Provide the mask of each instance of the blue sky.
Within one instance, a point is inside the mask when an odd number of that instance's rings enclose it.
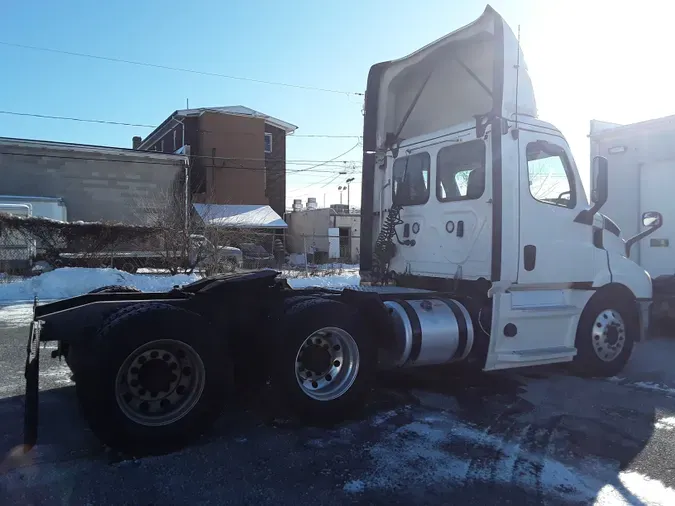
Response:
[[[484,1],[376,0],[258,2],[199,0],[190,2],[117,0],[113,2],[7,0],[0,18],[0,41],[94,54],[258,79],[362,93],[371,64],[400,57],[477,18],[485,8]],[[675,99],[671,98],[669,72],[652,53],[669,47],[670,19],[661,3],[644,0],[638,6],[613,4],[607,1],[499,0],[491,2],[513,28],[521,24],[524,53],[534,82],[541,117],[559,126],[569,139],[582,172],[588,172],[588,125],[591,118],[625,123],[675,113]],[[184,107],[187,98],[191,107],[231,105],[244,105],[298,125],[298,134],[360,135],[362,131],[362,97],[281,87],[0,46],[3,79],[0,83],[0,110],[89,118],[158,125],[171,111]],[[147,135],[150,129],[88,124],[0,115],[0,136],[32,138],[130,147],[132,135]],[[356,139],[293,138],[288,141],[288,160],[327,160],[352,147]],[[314,196],[335,203],[341,177],[323,188],[330,175],[322,172],[289,177],[288,198]],[[341,159],[359,164],[361,156],[358,147]]]

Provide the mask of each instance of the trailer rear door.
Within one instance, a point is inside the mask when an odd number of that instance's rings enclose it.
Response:
[[[646,211],[660,211],[664,217],[663,226],[654,233],[639,242],[639,258],[636,258],[644,269],[653,277],[666,274],[675,274],[675,159],[647,164],[641,168],[640,177],[640,214]]]

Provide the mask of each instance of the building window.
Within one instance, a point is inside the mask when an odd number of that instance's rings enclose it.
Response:
[[[164,140],[162,139],[158,145],[158,151],[163,152],[164,152]]]
[[[265,133],[265,153],[272,153],[272,146],[273,148],[272,141],[272,134],[270,133]]]
[[[174,152],[178,149],[177,144],[177,131],[175,128],[173,131],[173,148]]]
[[[419,205],[427,202],[429,197],[429,188],[430,154],[423,152],[405,157],[396,159],[393,168],[393,200],[395,204],[403,206]]]

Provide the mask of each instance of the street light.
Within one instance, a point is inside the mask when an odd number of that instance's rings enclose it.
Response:
[[[349,184],[355,179],[353,176],[352,178],[348,178],[346,181],[347,187],[346,185],[347,190],[348,198],[347,196],[348,213],[350,213],[350,197]]]
[[[342,192],[348,187],[344,186],[338,186],[338,190],[340,193],[340,203],[342,206]]]

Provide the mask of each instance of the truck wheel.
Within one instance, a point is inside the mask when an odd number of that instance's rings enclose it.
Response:
[[[367,396],[372,387],[376,364],[376,350],[373,338],[354,310],[347,305],[337,301],[313,298],[290,306],[285,313],[282,338],[278,343],[278,352],[273,359],[276,363],[276,374],[274,380],[284,391],[292,408],[303,418],[309,422],[336,423],[362,410]]]
[[[636,309],[629,298],[606,292],[596,294],[589,302],[583,311],[578,326],[575,344],[577,349],[577,355],[572,364],[572,368],[578,375],[587,376],[612,377],[621,371],[627,362],[632,352],[635,337],[639,334],[639,327]]]
[[[90,426],[99,439],[114,449],[133,454],[162,453],[181,447],[210,427],[220,413],[232,384],[232,367],[222,339],[215,335],[202,317],[194,313],[165,304],[145,303],[135,305],[133,309],[124,308],[118,317],[112,316],[97,335],[87,364],[79,369],[76,389],[82,410]]]

